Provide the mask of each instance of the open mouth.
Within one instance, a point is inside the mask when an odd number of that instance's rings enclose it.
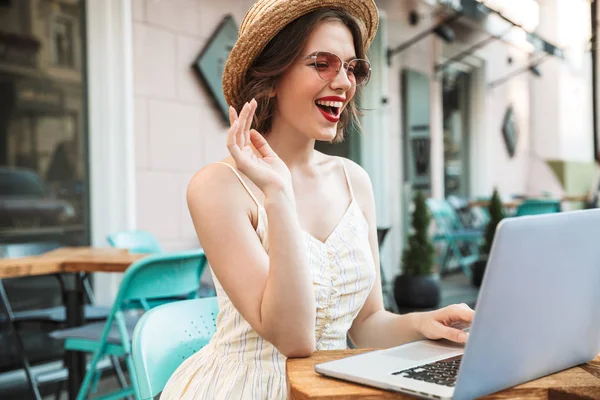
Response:
[[[323,114],[325,118],[332,122],[337,122],[339,119],[341,111],[343,104],[342,102],[330,101],[322,101],[316,100],[315,104]]]

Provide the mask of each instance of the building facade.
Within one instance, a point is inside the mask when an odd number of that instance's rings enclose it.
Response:
[[[381,12],[381,28],[369,54],[373,67],[372,81],[363,91],[361,106],[367,110],[363,119],[364,134],[351,136],[344,145],[324,150],[347,155],[360,163],[370,174],[375,192],[378,226],[392,228],[382,249],[382,263],[388,276],[399,274],[401,252],[407,227],[410,193],[420,189],[435,197],[454,195],[470,198],[489,195],[496,186],[504,196],[549,193],[556,195],[586,193],[593,175],[589,4],[585,1],[544,0],[528,2],[529,7],[514,6],[514,2],[490,1],[487,5],[514,19],[509,21],[535,31],[542,38],[565,52],[561,57],[544,52],[527,40],[525,31],[495,15],[463,16],[446,24],[455,40],[449,42],[443,33],[423,34],[454,13],[461,2],[376,0]],[[238,25],[251,0],[203,1],[134,1],[128,6],[126,1],[89,2],[88,23],[90,47],[104,56],[90,63],[90,180],[92,188],[92,242],[103,245],[105,234],[119,229],[136,228],[151,230],[169,249],[183,249],[199,245],[185,203],[185,191],[190,178],[198,169],[227,155],[225,144],[227,128],[209,92],[190,68],[225,16],[231,14]],[[417,37],[422,38],[388,58],[388,53]],[[108,69],[111,80],[114,90],[109,89],[103,76]],[[107,277],[106,286],[116,289],[114,277]],[[109,133],[102,127],[111,121],[117,125]],[[94,117],[95,110],[113,111]],[[90,59],[99,56],[89,52]]]
[[[456,0],[376,0],[381,13],[381,27],[369,54],[374,74],[362,97],[364,134],[351,136],[340,146],[319,145],[322,150],[351,157],[368,170],[374,186],[379,226],[392,228],[382,249],[382,262],[390,276],[397,275],[412,193],[419,189],[434,197],[453,195],[468,198],[489,195],[495,186],[503,195],[578,194],[588,191],[593,171],[589,2],[584,0],[496,1]],[[106,234],[123,229],[147,229],[170,250],[199,246],[185,202],[186,185],[198,169],[227,155],[225,144],[227,126],[209,91],[192,67],[227,15],[238,25],[252,0],[89,0],[85,3],[73,0],[8,2],[7,3],[2,9],[2,35],[16,50],[4,54],[2,68],[5,103],[2,134],[2,165],[30,168],[60,192],[70,194],[63,214],[73,215],[69,227],[82,242],[105,246]],[[117,287],[118,278],[110,274],[96,279],[108,302]],[[549,55],[524,29],[561,50]],[[10,78],[15,74],[35,76],[36,80],[18,79]],[[11,104],[9,98],[21,93],[21,103]],[[489,9],[486,14],[473,5],[480,4]]]
[[[106,246],[106,235],[119,230],[140,229],[151,231],[168,251],[200,246],[184,199],[188,182],[197,170],[228,155],[225,143],[228,127],[209,90],[192,67],[213,38],[224,18],[230,15],[238,26],[253,0],[0,0],[0,171],[17,170],[31,177],[33,187],[53,195],[34,204],[52,204],[56,220],[46,225],[37,213],[0,221],[0,244],[40,241],[48,234],[59,234],[62,244]],[[504,196],[584,194],[589,190],[594,172],[594,155],[590,41],[590,6],[588,0],[376,0],[381,16],[380,29],[369,53],[374,75],[361,96],[363,134],[351,134],[344,143],[337,145],[318,144],[320,150],[349,157],[362,165],[370,175],[375,193],[378,227],[391,228],[381,249],[381,262],[388,279],[401,273],[400,259],[409,222],[410,199],[417,189],[437,198],[456,196],[464,198],[489,197],[494,187]],[[111,304],[121,278],[116,274],[97,274],[94,281],[98,302]]]

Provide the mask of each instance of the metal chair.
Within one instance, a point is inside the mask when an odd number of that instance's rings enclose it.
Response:
[[[26,353],[20,332],[25,324],[36,324],[46,326],[52,329],[58,329],[66,325],[66,315],[64,285],[60,274],[51,275],[58,280],[62,295],[63,305],[53,307],[20,311],[14,312],[10,303],[9,298],[2,279],[0,279],[0,303],[5,315],[0,315],[0,324],[5,324],[13,335],[14,345],[17,353],[20,357],[30,390],[34,399],[42,400],[39,388],[40,384],[60,381],[66,379],[66,373],[61,372],[39,375],[35,375],[31,367],[31,363]],[[3,245],[0,250],[2,258],[12,258],[38,255],[61,247],[61,243],[54,241],[40,242],[16,243]],[[109,308],[94,305],[93,296],[89,285],[84,288],[91,304],[86,304],[84,308],[84,320],[89,321],[101,321],[106,319],[109,313]]]
[[[442,243],[444,246],[440,256],[440,274],[447,272],[450,261],[454,258],[467,277],[471,275],[470,265],[479,259],[479,246],[483,238],[483,231],[480,229],[469,229],[465,228],[452,207],[447,201],[428,198],[426,202],[434,220],[436,227],[436,232],[432,238],[435,243]]]
[[[134,377],[135,371],[131,354],[131,336],[136,323],[140,318],[136,315],[130,315],[131,303],[138,303],[145,311],[150,309],[149,300],[173,297],[178,295],[197,292],[199,286],[200,274],[203,268],[197,266],[206,266],[206,258],[202,249],[184,252],[156,254],[140,259],[126,270],[110,314],[106,323],[96,323],[74,328],[56,331],[50,335],[57,339],[65,339],[65,350],[89,352],[93,355],[77,397],[78,400],[83,400],[91,389],[95,389],[99,374],[96,367],[101,358],[105,356],[124,357],[130,377]],[[131,379],[131,385],[110,394],[100,397],[100,399],[114,399],[131,396],[137,392],[135,379]]]
[[[216,320],[218,313],[218,304],[216,296],[205,298],[188,300],[162,305],[147,312],[141,317],[134,330],[132,342],[132,353],[138,390],[138,400],[148,400],[152,399],[161,392],[172,374],[182,362],[206,345],[216,330]]]
[[[15,323],[20,324],[30,322],[45,324],[57,325],[66,323],[66,311],[64,305],[65,301],[64,296],[64,283],[60,274],[50,275],[57,279],[63,299],[63,305],[55,307],[14,312]],[[42,254],[61,247],[61,243],[54,241],[42,242],[15,243],[3,245],[0,252],[3,258],[13,258],[30,256]],[[104,320],[108,315],[109,309],[105,307],[95,306],[95,300],[93,292],[88,280],[86,279],[84,283],[85,294],[88,298],[90,304],[86,305],[84,312],[84,319],[93,321]]]
[[[133,253],[147,253],[151,254],[163,252],[162,246],[153,234],[147,231],[141,230],[135,230],[133,231],[123,231],[114,233],[107,236],[107,242],[114,248],[126,249]],[[150,300],[150,308],[173,301],[183,300],[195,297],[208,297],[216,295],[215,289],[201,283],[198,291],[195,295],[187,296],[177,296],[173,298],[154,300]],[[204,263],[198,267],[204,270]]]
[[[447,201],[453,208],[465,228],[470,229],[483,229],[489,221],[489,214],[487,208],[481,207],[471,207],[468,200],[464,198],[453,195],[447,197]]]

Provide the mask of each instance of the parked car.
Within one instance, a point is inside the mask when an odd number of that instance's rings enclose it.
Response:
[[[30,169],[10,167],[0,167],[0,237],[50,234],[62,232],[62,227],[71,224],[76,215],[75,209],[69,202],[57,198],[48,188],[37,173]]]

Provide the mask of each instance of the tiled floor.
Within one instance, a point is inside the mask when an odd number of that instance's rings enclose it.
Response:
[[[115,377],[110,376],[105,378],[100,381],[96,395],[97,396],[102,393],[108,393],[118,389],[120,387]],[[59,399],[55,399],[57,398],[53,395],[47,396],[42,400],[68,400],[67,394],[63,391]]]

